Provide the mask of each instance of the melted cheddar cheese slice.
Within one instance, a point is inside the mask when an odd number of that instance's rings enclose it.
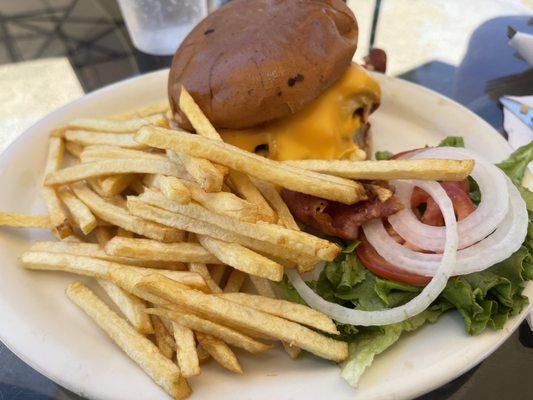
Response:
[[[262,150],[268,151],[268,157],[277,160],[314,159],[341,159],[360,158],[361,152],[353,140],[354,135],[371,112],[373,106],[380,102],[380,88],[378,84],[365,69],[356,64],[352,64],[339,80],[314,101],[296,114],[253,128],[241,130],[226,130],[221,132],[222,139],[229,143],[251,152]]]

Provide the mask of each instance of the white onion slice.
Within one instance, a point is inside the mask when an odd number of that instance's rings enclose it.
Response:
[[[416,185],[425,190],[438,204],[444,217],[445,223],[445,246],[440,265],[431,281],[422,291],[419,295],[404,305],[390,309],[378,311],[364,311],[347,308],[327,301],[315,293],[303,280],[295,269],[287,269],[286,272],[289,279],[302,298],[306,301],[309,306],[328,315],[335,320],[342,323],[361,326],[386,325],[403,321],[425,310],[439,295],[445,287],[455,265],[458,240],[457,227],[452,202],[442,187],[437,182],[411,181]]]
[[[481,202],[473,213],[458,223],[459,245],[460,249],[470,246],[484,238],[496,229],[507,213],[509,202],[508,193],[506,189],[506,177],[500,169],[475,153],[465,149],[449,147],[437,147],[417,152],[416,154],[407,154],[406,157],[415,159],[430,158],[475,159],[475,165],[471,175],[478,184],[481,194]],[[441,253],[444,247],[445,235],[444,227],[431,226],[423,223],[417,218],[410,206],[410,202],[413,186],[399,181],[393,181],[397,196],[405,206],[405,209],[389,217],[388,220],[396,232],[407,241],[422,249]]]
[[[461,275],[481,271],[508,258],[520,248],[527,233],[528,221],[527,209],[525,203],[517,189],[509,178],[505,177],[509,195],[509,203],[508,212],[500,226],[490,235],[481,241],[467,248],[457,251],[457,262],[453,275]],[[381,220],[373,220],[363,226],[365,236],[380,256],[390,263],[407,272],[427,276],[433,276],[437,270],[442,258],[442,254],[429,254],[414,251],[398,243],[389,236]]]

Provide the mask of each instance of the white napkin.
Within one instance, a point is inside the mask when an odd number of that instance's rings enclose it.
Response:
[[[508,135],[508,141],[511,147],[515,150],[533,141],[533,130],[523,122],[514,114],[511,111],[504,107],[504,128]],[[531,108],[533,108],[533,95],[529,96],[506,96],[510,99],[526,105]],[[525,185],[533,189],[531,186],[531,176],[526,176],[526,180]],[[528,167],[530,173],[533,174],[533,161]]]
[[[84,92],[67,58],[50,58],[0,66],[0,126],[0,153],[14,140],[30,126],[44,116],[52,111],[73,100],[82,96]]]
[[[513,37],[509,41],[509,45],[515,48],[522,58],[531,65],[533,66],[533,35],[520,32],[516,32]]]

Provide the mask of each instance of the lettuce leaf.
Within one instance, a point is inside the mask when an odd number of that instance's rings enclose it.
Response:
[[[394,154],[388,151],[377,151],[375,154],[375,159],[378,160],[386,160],[390,159],[393,155]]]
[[[460,136],[448,136],[443,140],[439,143],[438,147],[442,147],[446,146],[451,147],[465,147],[464,143],[464,139]]]

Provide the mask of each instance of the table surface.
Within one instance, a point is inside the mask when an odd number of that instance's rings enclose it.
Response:
[[[22,1],[0,0],[0,65],[41,58],[63,56],[68,58],[85,91],[89,92],[119,80],[169,66],[171,58],[146,55],[133,48],[115,1],[99,0],[28,0]],[[462,60],[455,65],[436,58],[414,66],[398,76],[435,90],[459,102],[485,119],[503,135],[502,112],[497,100],[500,96],[533,94],[533,72],[524,61],[518,58],[507,44],[506,34],[508,25],[533,34],[533,20],[530,15],[513,13],[488,19],[462,39],[466,44]],[[525,322],[498,350],[479,365],[456,380],[420,398],[424,400],[458,399],[527,399],[531,391],[530,376],[533,369],[533,335]],[[80,397],[60,387],[27,366],[0,343],[0,399],[63,400],[81,399]],[[390,48],[379,37],[391,36],[390,30],[397,27],[380,26],[378,18],[388,4],[397,7],[400,0],[376,0],[373,5],[379,5],[372,10],[376,22],[374,32],[367,35],[370,41],[377,36],[377,43],[385,48],[391,61],[405,57],[406,49],[417,44],[407,44],[402,48],[397,44]],[[424,29],[449,30],[454,27],[430,25]],[[391,34],[398,43],[398,35]],[[369,42],[360,47],[368,48]]]

